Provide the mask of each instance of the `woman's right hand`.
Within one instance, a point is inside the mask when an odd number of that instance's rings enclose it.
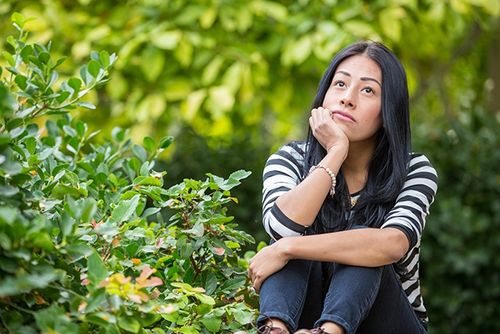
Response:
[[[313,135],[324,148],[329,152],[331,148],[335,147],[341,150],[345,149],[347,153],[349,145],[349,140],[341,128],[337,125],[332,116],[330,110],[323,107],[313,108],[309,120],[310,127]]]

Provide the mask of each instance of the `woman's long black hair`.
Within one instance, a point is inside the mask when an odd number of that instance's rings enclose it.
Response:
[[[409,119],[409,101],[406,74],[403,67],[395,55],[384,45],[376,42],[362,41],[351,45],[343,49],[335,56],[321,79],[316,96],[313,102],[312,109],[323,105],[323,100],[338,66],[342,61],[349,57],[362,54],[367,56],[380,66],[382,74],[382,99],[381,104],[382,126],[376,135],[377,143],[369,167],[367,182],[361,193],[351,217],[347,219],[350,208],[350,196],[346,182],[341,169],[337,176],[336,192],[333,199],[328,195],[320,211],[315,225],[318,231],[334,231],[343,230],[353,225],[362,225],[372,227],[380,227],[386,215],[395,202],[397,197],[401,190],[406,176],[411,149],[411,139]],[[312,134],[310,128],[307,139],[304,172],[304,178],[312,165],[316,165],[325,157],[326,151]]]

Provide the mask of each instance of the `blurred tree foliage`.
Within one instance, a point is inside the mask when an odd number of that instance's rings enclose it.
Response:
[[[15,11],[37,18],[25,25],[36,41],[45,42],[51,39],[59,42],[53,52],[70,57],[59,71],[67,74],[94,49],[106,49],[119,55],[108,85],[90,97],[88,101],[99,105],[99,113],[81,111],[81,118],[108,134],[114,126],[128,127],[138,142],[147,134],[158,139],[168,134],[176,137],[174,148],[165,158],[169,163],[167,183],[173,184],[183,177],[199,178],[209,171],[222,176],[241,167],[254,173],[235,193],[243,204],[235,208],[240,221],[247,221],[247,229],[259,239],[264,238],[260,222],[260,175],[265,160],[269,153],[288,140],[304,138],[307,113],[319,79],[334,53],[343,46],[358,39],[381,40],[395,51],[407,68],[412,102],[414,147],[430,156],[440,175],[440,187],[424,239],[422,268],[433,333],[500,333],[500,325],[494,321],[500,314],[497,304],[500,266],[494,255],[499,243],[493,238],[499,227],[498,122],[497,111],[488,109],[494,87],[500,85],[500,78],[491,76],[492,41],[499,35],[500,2],[496,0],[388,0],[366,1],[353,0],[241,1],[133,0],[25,1],[3,0],[0,5],[0,32],[9,35],[8,16]]]

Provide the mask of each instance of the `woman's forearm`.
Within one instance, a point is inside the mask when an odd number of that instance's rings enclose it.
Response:
[[[405,255],[409,247],[409,243],[405,234],[397,228],[386,228],[382,229],[374,228],[363,228],[344,231],[307,236],[283,238],[277,242],[276,248],[287,260],[300,259],[318,261],[333,262],[356,266],[376,267],[396,262]]]
[[[304,226],[310,226],[314,221],[323,203],[331,188],[332,181],[331,178],[325,170],[317,168],[308,176],[295,188],[282,195],[277,199],[276,203],[283,213],[289,218],[295,222]],[[336,175],[337,175],[343,162],[344,162],[347,152],[347,148],[341,147],[333,147],[320,163],[322,166],[327,167]]]

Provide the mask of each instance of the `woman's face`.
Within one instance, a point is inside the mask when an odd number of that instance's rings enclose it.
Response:
[[[330,86],[325,96],[323,103],[323,107],[331,111],[333,119],[336,123],[344,132],[351,143],[375,140],[375,136],[382,125],[381,104],[382,86],[382,74],[379,65],[368,57],[364,55],[356,55],[345,59],[338,65]]]

